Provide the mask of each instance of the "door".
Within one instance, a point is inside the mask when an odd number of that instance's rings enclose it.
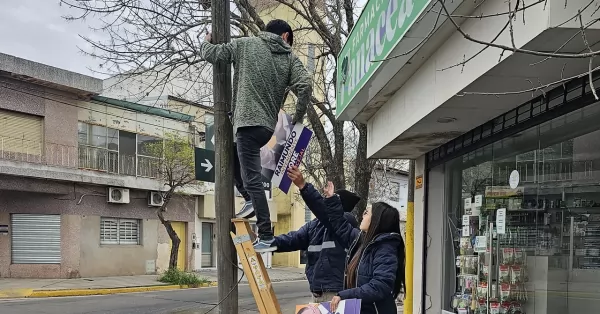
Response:
[[[11,252],[13,264],[61,264],[61,239],[60,235],[61,215],[11,214]]]
[[[179,246],[177,258],[177,269],[184,271],[186,268],[186,250],[187,246],[186,237],[187,233],[186,232],[186,222],[172,222],[172,226],[177,234],[181,241]],[[172,247],[172,244],[169,246]]]
[[[201,256],[201,268],[207,268],[214,267],[214,255],[213,257],[214,251],[214,223],[202,222],[202,233]]]

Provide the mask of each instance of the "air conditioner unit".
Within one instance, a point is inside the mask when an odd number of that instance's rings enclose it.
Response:
[[[164,200],[161,193],[162,192],[152,191],[149,193],[148,202],[148,206],[160,207],[161,206],[164,204]]]
[[[128,204],[130,201],[129,189],[123,188],[119,188],[109,187],[108,190],[108,203]]]

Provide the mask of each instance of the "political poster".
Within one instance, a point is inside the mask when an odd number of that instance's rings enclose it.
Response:
[[[326,302],[318,304],[313,304],[297,305],[296,308],[295,314],[333,314],[330,310],[330,302]],[[361,306],[361,300],[357,299],[350,299],[346,300],[339,301],[335,314],[360,314]]]
[[[261,161],[263,182],[271,182],[272,186],[277,187],[282,191],[287,194],[292,183],[290,178],[287,175],[287,170],[292,166],[298,166],[301,162],[304,154],[311,140],[313,133],[310,129],[299,123],[292,125],[292,117],[284,112],[280,111],[272,139],[266,145],[261,148]]]

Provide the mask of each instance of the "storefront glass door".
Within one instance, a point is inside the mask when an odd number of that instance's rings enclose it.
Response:
[[[452,265],[456,265],[456,285],[452,301],[445,309],[460,313],[563,314],[598,313],[600,309],[600,122],[600,104],[594,104],[540,125],[505,138],[448,162],[445,167],[448,185],[447,208],[449,235],[454,245]]]

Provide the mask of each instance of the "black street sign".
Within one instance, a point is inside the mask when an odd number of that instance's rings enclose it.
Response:
[[[215,183],[215,173],[214,169],[215,163],[215,153],[213,150],[209,150],[200,148],[195,148],[195,174],[196,180]]]

